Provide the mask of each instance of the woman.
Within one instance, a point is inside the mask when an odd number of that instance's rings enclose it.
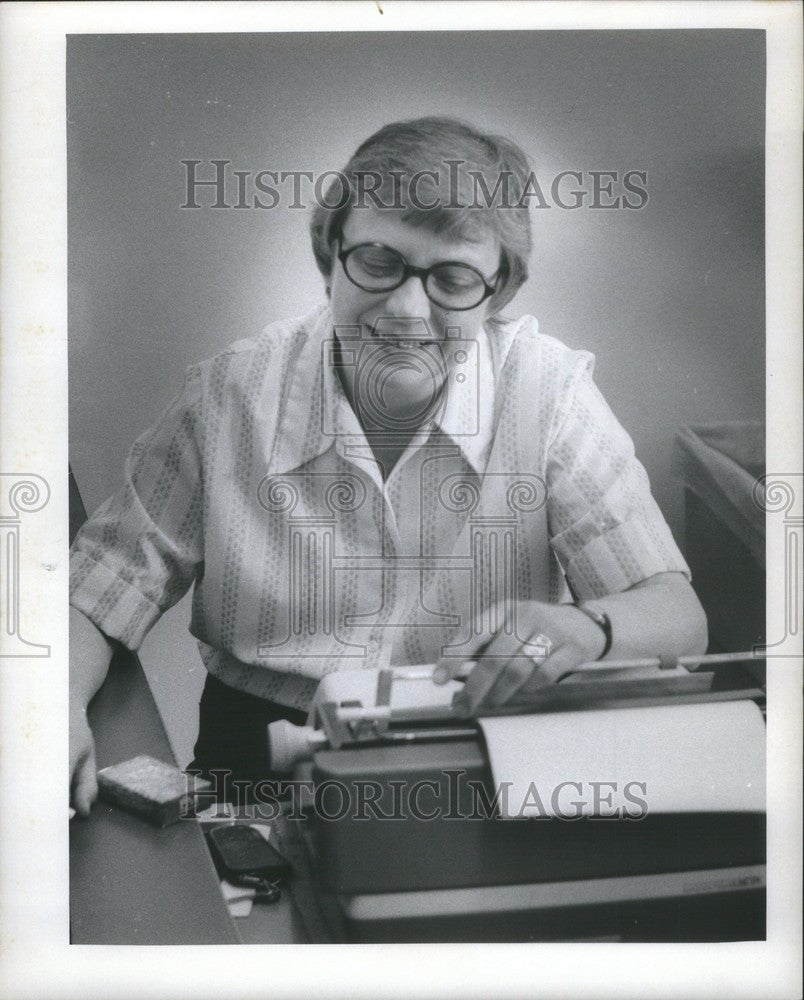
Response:
[[[194,583],[192,627],[209,674],[202,702],[196,766],[228,769],[245,780],[265,777],[264,725],[279,717],[302,723],[320,677],[333,670],[438,662],[434,679],[443,682],[469,660],[475,663],[461,698],[467,713],[501,704],[562,676],[583,660],[649,655],[668,661],[706,648],[706,625],[682,558],[653,499],[631,443],[591,381],[593,358],[539,334],[533,317],[505,320],[501,311],[525,280],[531,241],[527,203],[528,163],[515,144],[449,119],[424,119],[387,125],[360,147],[313,212],[312,248],[326,283],[328,304],[298,320],[271,326],[256,341],[242,341],[188,372],[182,392],[157,425],[136,443],[128,460],[126,492],[103,505],[77,537],[72,554],[71,774],[73,804],[85,815],[96,793],[92,740],[84,710],[106,674],[113,640],[135,649],[158,616]]]

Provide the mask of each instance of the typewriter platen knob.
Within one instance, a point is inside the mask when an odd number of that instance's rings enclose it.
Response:
[[[273,770],[283,773],[290,773],[299,762],[310,758],[316,749],[327,745],[326,735],[310,726],[296,726],[286,720],[282,719],[271,723],[267,727],[268,748],[270,765]]]

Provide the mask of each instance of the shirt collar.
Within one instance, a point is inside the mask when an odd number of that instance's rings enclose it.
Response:
[[[333,444],[331,401],[325,382],[326,373],[334,374],[330,364],[324,364],[332,347],[332,331],[329,307],[320,307],[288,331],[284,329],[274,349],[283,360],[277,365],[278,375],[266,381],[266,390],[274,394],[285,394],[280,407],[268,465],[268,474],[284,474],[303,466],[328,450]],[[274,330],[270,326],[263,336],[271,339]],[[274,404],[270,400],[266,409]]]
[[[284,405],[278,423],[269,469],[272,474],[284,473],[303,466],[335,445],[342,455],[346,448],[366,446],[365,436],[341,386],[333,361],[334,336],[330,309],[327,305],[308,316],[294,333],[298,346],[288,345],[293,354],[285,371],[287,386]],[[482,328],[476,341],[456,348],[467,356],[451,370],[449,389],[445,403],[431,422],[414,435],[413,443],[424,443],[434,427],[451,438],[478,475],[484,473],[492,440],[495,397],[494,361],[487,333]]]

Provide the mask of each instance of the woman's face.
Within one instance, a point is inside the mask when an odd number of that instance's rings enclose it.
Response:
[[[346,337],[352,349],[358,327],[361,342],[371,346],[361,354],[362,363],[344,366],[340,372],[346,393],[359,415],[366,416],[366,402],[378,428],[391,429],[398,424],[410,428],[411,419],[418,413],[425,419],[449,373],[451,354],[442,344],[447,335],[471,341],[477,337],[487,314],[488,299],[470,310],[450,311],[433,303],[427,296],[420,278],[412,276],[401,286],[389,292],[370,292],[357,287],[347,276],[340,261],[336,257],[331,278],[331,306],[335,332],[343,347]],[[463,262],[477,269],[489,284],[493,284],[500,266],[500,245],[491,235],[479,242],[444,237],[423,228],[414,228],[402,221],[396,213],[369,208],[352,211],[343,226],[341,244],[344,252],[361,243],[381,243],[399,252],[411,266],[426,268],[443,261]]]

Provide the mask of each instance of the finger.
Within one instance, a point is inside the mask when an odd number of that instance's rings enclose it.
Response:
[[[507,663],[485,695],[484,706],[491,707],[504,705],[516,696],[516,695],[530,679],[537,667],[533,659],[529,656],[521,655],[513,658]]]
[[[483,694],[483,707],[492,707],[504,705],[512,699],[551,653],[554,647],[552,641],[542,633],[538,633],[526,641],[512,654],[507,656],[504,663],[500,663],[494,683]],[[488,655],[499,649],[500,654],[509,646],[510,637],[498,636],[489,644]],[[475,703],[474,708],[480,707]]]
[[[458,711],[468,715],[474,714],[478,706],[482,704],[488,692],[495,683],[499,672],[504,669],[505,663],[501,662],[493,664],[483,660],[479,660],[467,678],[462,691],[454,696],[453,705]]]
[[[560,682],[578,666],[586,658],[584,650],[571,643],[565,643],[553,651],[533,672],[519,691],[519,695],[525,696],[547,685]]]
[[[442,656],[438,661],[434,670],[433,679],[437,684],[443,684],[461,674],[467,663],[475,661],[479,658],[480,654],[492,651],[495,641],[500,637],[498,632],[490,639],[487,631],[484,630],[481,634],[475,635],[462,645],[458,656]],[[502,622],[506,620],[506,604],[501,602],[486,610],[488,620]]]
[[[511,664],[514,674],[510,683],[517,688],[526,678],[520,675],[523,667],[516,664],[516,658],[520,655],[516,643],[512,649],[512,637],[504,633],[496,633],[475,655],[475,665],[466,679],[463,692],[454,698],[453,705],[461,711],[472,715],[481,705],[500,704],[496,699],[489,700],[489,693]]]
[[[504,705],[514,700],[525,687],[533,682],[534,675],[538,674],[543,658],[536,656],[520,653],[508,659],[507,663],[501,664],[490,684],[486,684],[482,690],[478,687],[479,694],[468,707],[468,711],[475,712],[484,708],[492,708]]]
[[[94,746],[89,746],[85,756],[78,765],[75,774],[73,786],[72,804],[79,816],[84,817],[89,816],[92,803],[96,800],[98,791],[97,779],[96,774],[97,770]]]
[[[437,662],[432,675],[435,684],[444,684],[453,679],[465,679],[492,643],[485,636],[483,642],[475,645],[474,651],[470,654],[462,650],[460,656],[442,656]]]
[[[446,683],[450,680],[466,676],[468,670],[473,667],[475,661],[466,659],[462,657],[457,659],[443,659],[439,660],[434,669],[432,677],[433,681],[438,685],[442,685]]]
[[[517,686],[524,681],[527,675],[519,677],[523,666],[517,662],[521,659],[516,653],[512,656],[510,650],[505,648],[510,640],[495,637],[482,653],[478,654],[475,666],[467,678],[463,690],[452,702],[470,714],[474,713],[479,707],[499,703],[494,699],[490,699],[490,693],[509,669],[514,673],[511,683]],[[530,669],[525,665],[525,671]]]

